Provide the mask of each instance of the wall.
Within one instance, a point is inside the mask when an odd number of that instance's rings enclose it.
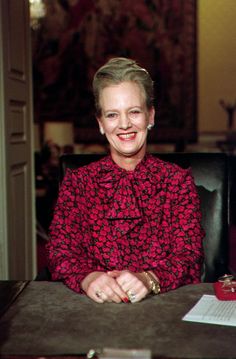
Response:
[[[214,145],[214,151],[216,141],[220,139],[224,139],[224,134],[227,129],[227,114],[219,104],[219,100],[223,99],[227,102],[233,103],[236,99],[236,28],[235,24],[236,8],[236,0],[196,0],[198,21],[197,28],[197,41],[198,87],[197,91],[198,111],[197,117],[198,119],[198,129],[200,146],[204,146],[204,144],[209,142]],[[234,129],[236,130],[236,115],[235,113]]]
[[[227,127],[227,117],[225,112],[219,104],[219,100],[223,99],[227,102],[234,103],[236,100],[236,28],[235,24],[236,10],[236,0],[197,0],[198,8],[198,127],[199,133],[216,132],[226,131]],[[234,129],[236,129],[236,112],[235,114]]]

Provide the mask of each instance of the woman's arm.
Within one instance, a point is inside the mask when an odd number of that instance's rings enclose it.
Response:
[[[86,249],[82,244],[84,238],[84,234],[82,228],[82,220],[83,216],[79,207],[78,199],[82,194],[82,184],[78,185],[78,177],[70,170],[68,170],[60,188],[58,199],[55,207],[53,219],[49,231],[49,242],[46,247],[48,255],[49,268],[52,274],[52,280],[61,280],[70,288],[77,292],[83,292],[80,283],[84,277],[93,271],[93,262],[86,253]]]
[[[171,244],[170,242],[171,250],[168,256],[157,263],[156,268],[149,268],[156,276],[160,282],[161,292],[167,291],[189,283],[196,283],[200,282],[202,262],[203,262],[203,249],[202,240],[204,236],[204,232],[201,226],[201,219],[200,202],[196,187],[192,176],[187,169],[182,175],[172,179],[172,184],[169,185],[170,198],[171,202],[170,219],[171,229],[170,227]]]

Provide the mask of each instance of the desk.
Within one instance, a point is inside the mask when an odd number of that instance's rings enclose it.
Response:
[[[77,294],[70,290],[60,282],[30,282],[2,316],[0,320],[0,354],[7,359],[11,355],[20,355],[43,356],[76,355],[82,357],[92,348],[112,347],[117,348],[146,348],[151,349],[154,358],[205,358],[236,358],[236,328],[224,326],[199,323],[183,322],[182,318],[204,294],[213,294],[212,284],[189,285],[157,296],[152,296],[139,303],[131,304],[122,303],[118,304],[111,303],[97,304],[85,296]]]

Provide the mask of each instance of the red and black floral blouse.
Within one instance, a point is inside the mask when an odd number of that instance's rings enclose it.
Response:
[[[59,195],[50,229],[50,240],[47,246],[49,265],[53,280],[63,280],[66,285],[77,292],[82,292],[80,285],[81,280],[92,271],[127,270],[138,272],[149,270],[153,271],[159,279],[162,293],[186,284],[199,282],[203,257],[202,241],[204,234],[200,224],[201,218],[199,198],[196,189],[190,170],[184,170],[176,165],[165,162],[151,155],[146,155],[133,171],[126,171],[115,164],[110,156],[75,170],[68,170],[61,186]]]

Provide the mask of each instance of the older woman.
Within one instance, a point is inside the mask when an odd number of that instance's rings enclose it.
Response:
[[[199,282],[203,257],[202,239],[203,231],[200,224],[201,216],[198,196],[190,171],[182,169],[176,165],[165,162],[146,153],[147,134],[154,124],[153,83],[148,72],[131,59],[115,58],[109,61],[96,72],[93,83],[97,119],[101,134],[105,135],[110,145],[110,154],[99,161],[75,170],[68,170],[61,187],[50,231],[50,241],[48,245],[49,265],[54,280],[63,280],[68,287],[79,293],[86,293],[90,298],[99,303],[108,302],[139,302],[151,293],[157,294],[171,290],[186,284]]]

